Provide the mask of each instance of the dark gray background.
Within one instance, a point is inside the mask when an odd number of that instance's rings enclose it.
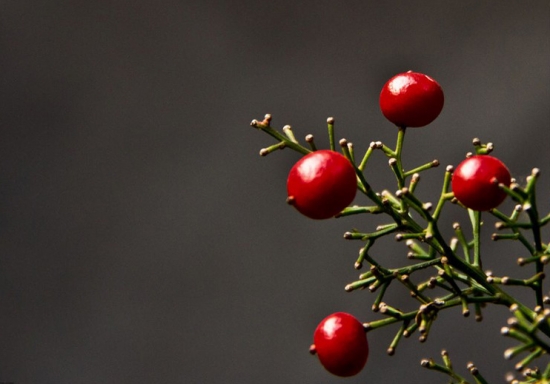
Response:
[[[305,219],[284,203],[286,174],[298,155],[287,150],[260,159],[258,150],[273,143],[272,139],[248,126],[250,120],[271,112],[275,127],[292,124],[298,137],[314,132],[320,146],[327,147],[325,120],[329,115],[337,118],[337,137],[347,137],[361,153],[372,139],[394,145],[395,129],[379,113],[378,94],[384,82],[396,73],[411,69],[432,75],[444,88],[447,103],[440,117],[427,128],[408,131],[404,159],[408,168],[437,157],[443,165],[459,163],[474,136],[496,143],[497,154],[521,181],[535,165],[542,169],[540,200],[543,209],[548,210],[550,91],[550,2],[546,1],[148,1],[46,1],[0,0],[0,380],[17,383],[333,383],[342,381],[328,374],[307,352],[316,323],[334,311],[349,311],[365,322],[379,317],[368,310],[374,297],[366,292],[344,293],[343,286],[357,277],[352,267],[360,244],[342,240],[341,234],[352,227],[372,231],[382,218],[366,216],[319,222]],[[446,377],[421,369],[418,361],[447,347],[460,371],[472,359],[493,382],[500,382],[513,365],[502,360],[502,350],[512,344],[498,334],[508,315],[504,308],[486,312],[483,324],[459,316],[458,310],[442,313],[426,344],[404,339],[394,358],[384,355],[396,327],[369,334],[372,355],[365,370],[347,383],[446,382]],[[486,253],[485,265],[499,273],[514,264],[516,248],[497,244]],[[383,155],[376,153],[366,174],[376,189],[395,187]],[[389,242],[378,245],[375,255],[392,267],[404,263],[405,246]],[[427,173],[418,191],[423,198],[436,199],[444,167]],[[453,220],[468,221],[464,213],[451,207],[443,214],[447,233]],[[404,290],[394,289],[387,301],[411,308]]]

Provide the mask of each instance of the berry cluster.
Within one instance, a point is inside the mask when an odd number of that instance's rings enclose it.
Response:
[[[356,162],[353,145],[345,139],[340,140],[341,153],[337,152],[334,137],[334,118],[327,119],[330,149],[317,150],[312,134],[306,136],[307,148],[298,143],[290,126],[285,126],[282,133],[271,127],[271,116],[267,115],[263,121],[252,120],[251,125],[274,137],[277,143],[260,151],[262,157],[285,146],[305,155],[290,169],[287,181],[287,202],[303,215],[318,220],[366,213],[387,215],[392,221],[378,226],[375,232],[363,233],[356,230],[344,233],[344,239],[363,241],[355,267],[359,270],[366,261],[371,267],[355,281],[345,286],[347,292],[363,289],[378,293],[372,307],[373,311],[383,314],[384,318],[362,324],[350,314],[337,312],[324,319],[314,332],[314,343],[310,349],[329,372],[344,377],[356,375],[366,365],[369,349],[366,332],[393,324],[401,324],[388,349],[388,354],[393,355],[400,340],[418,331],[420,341],[425,341],[439,311],[461,306],[464,317],[470,315],[470,307],[474,308],[476,321],[482,319],[481,309],[489,304],[508,306],[513,314],[502,333],[520,342],[518,346],[505,352],[505,358],[510,359],[528,351],[527,356],[516,365],[516,369],[523,372],[528,384],[550,379],[550,366],[544,371],[527,367],[539,356],[550,352],[550,309],[543,309],[550,301],[543,293],[544,266],[550,259],[550,245],[542,242],[541,228],[550,221],[550,214],[542,218],[538,214],[535,196],[535,185],[539,172],[535,169],[524,187],[519,186],[511,176],[507,167],[498,159],[488,154],[494,149],[491,143],[484,144],[474,138],[475,154],[470,153],[456,168],[447,166],[438,203],[421,202],[414,194],[421,172],[439,166],[439,161],[435,160],[409,170],[404,169],[401,156],[406,128],[427,126],[438,117],[444,105],[443,91],[437,82],[424,74],[409,71],[395,76],[384,85],[380,94],[380,107],[384,116],[398,128],[396,149],[392,149],[380,142],[371,142],[361,161]],[[506,234],[494,233],[492,240],[519,240],[530,255],[517,261],[519,265],[535,265],[535,274],[527,279],[517,279],[506,276],[498,277],[482,269],[480,246],[481,212],[486,212],[498,218],[497,229],[511,231]],[[388,157],[390,167],[397,179],[397,192],[384,191],[375,192],[364,176],[364,170],[374,150],[380,150]],[[404,241],[409,249],[408,259],[415,262],[399,268],[385,268],[370,253],[377,239],[392,234],[397,241]],[[459,223],[453,224],[456,236],[447,242],[439,230],[439,220],[442,209],[448,201],[457,204],[468,210],[472,228],[472,239],[468,240]],[[383,301],[386,290],[393,283],[402,284],[419,304],[417,311],[404,312]],[[531,309],[503,290],[508,284],[530,287],[535,293],[536,307]],[[448,355],[443,352],[443,366],[430,359],[422,360],[422,366],[442,372],[461,382],[468,382],[453,370]],[[373,206],[351,206],[358,190],[372,200]],[[496,208],[508,197],[518,203],[509,216]],[[420,270],[432,270],[435,274],[427,280],[414,283],[412,276]],[[467,367],[477,383],[487,382],[471,362]],[[437,295],[427,294],[432,289]],[[532,242],[526,233],[531,233]]]

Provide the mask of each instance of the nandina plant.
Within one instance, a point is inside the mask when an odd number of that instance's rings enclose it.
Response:
[[[436,326],[438,313],[458,307],[464,317],[473,312],[477,321],[483,320],[482,312],[493,306],[507,306],[512,314],[500,334],[515,340],[517,345],[504,351],[504,359],[517,359],[514,368],[521,373],[521,378],[507,377],[511,383],[550,383],[550,364],[539,368],[540,357],[550,352],[550,297],[544,295],[545,266],[550,259],[550,244],[542,242],[541,229],[550,222],[550,214],[543,215],[538,211],[535,189],[540,170],[534,168],[523,186],[517,183],[504,163],[490,154],[494,145],[473,139],[474,150],[456,168],[449,164],[444,172],[437,202],[433,203],[423,201],[414,194],[422,173],[439,165],[437,159],[411,169],[404,166],[401,156],[407,129],[426,126],[436,119],[444,106],[443,88],[428,75],[410,71],[394,76],[384,86],[380,94],[380,107],[384,116],[396,126],[397,136],[395,148],[391,148],[381,142],[371,142],[363,156],[357,156],[352,143],[343,138],[336,146],[333,117],[327,119],[330,149],[318,149],[311,133],[305,137],[305,147],[297,140],[290,126],[283,127],[281,132],[271,125],[271,115],[266,115],[262,121],[253,120],[251,125],[275,138],[276,143],[261,150],[260,155],[265,156],[279,149],[289,148],[304,155],[291,170],[287,180],[288,201],[299,213],[314,219],[370,214],[381,218],[375,232],[364,232],[354,229],[345,233],[344,238],[362,243],[354,267],[367,270],[345,286],[346,291],[366,290],[374,294],[372,309],[379,318],[360,321],[348,313],[337,312],[322,320],[315,331],[310,352],[317,355],[322,365],[331,373],[343,377],[355,375],[367,364],[369,349],[367,335],[383,327],[396,327],[395,337],[390,341],[387,353],[393,356],[401,339],[416,334],[421,342],[426,342],[432,327]],[[482,269],[481,236],[481,214],[496,217],[496,232],[489,238],[494,241],[517,241],[523,246],[525,254],[517,260],[520,267],[533,268],[528,279],[496,275]],[[396,187],[374,191],[364,174],[370,158],[376,150],[386,156],[397,183]],[[390,235],[406,245],[407,251],[401,267],[389,268],[371,252],[377,240]],[[467,379],[454,370],[447,352],[443,350],[440,364],[431,358],[420,361],[423,367],[449,375],[451,382],[468,383],[488,383],[472,362],[466,365],[472,377]],[[455,204],[467,211],[472,231],[467,231],[458,223],[453,224],[454,236],[447,238],[440,231],[442,211],[447,204]],[[383,300],[390,285],[404,286],[406,295],[416,302],[416,309],[406,312]],[[523,287],[534,295],[535,307],[530,307],[508,291],[509,286]],[[371,202],[367,205],[352,205],[357,190]],[[499,207],[508,198],[515,203],[511,212],[500,211]]]

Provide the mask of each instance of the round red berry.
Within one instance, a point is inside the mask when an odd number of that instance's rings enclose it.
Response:
[[[325,219],[333,217],[340,212],[352,202],[356,194],[357,186],[355,169],[349,160],[340,153],[329,150],[317,150],[303,157],[290,170],[287,181],[288,202],[294,206],[301,214],[313,219]]]
[[[314,344],[311,348],[311,351],[316,353],[321,363],[327,371],[335,375],[343,377],[347,377],[355,375],[361,371],[367,362],[369,351],[369,347],[364,328],[360,322],[350,314],[342,312],[338,312],[326,317],[317,327],[314,333]]]
[[[424,74],[409,71],[397,75],[393,77],[383,86],[379,100],[382,113],[391,122],[400,127],[422,127],[430,123],[437,118],[443,108],[444,102],[444,95],[440,86],[435,80]]]
[[[495,208],[503,202],[506,197],[506,193],[497,184],[502,184],[509,186],[511,182],[511,177],[508,168],[497,158],[487,155],[477,155],[466,159],[459,164],[453,174],[452,181],[452,188],[454,195],[458,201],[468,208],[479,211],[486,211]]]

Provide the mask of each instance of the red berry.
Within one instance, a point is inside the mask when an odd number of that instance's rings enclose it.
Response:
[[[306,155],[296,163],[290,171],[287,181],[288,202],[294,206],[302,214],[313,219],[329,219],[339,213],[353,201],[357,188],[356,174],[353,166],[347,158],[338,152],[327,150],[319,150]]]
[[[439,84],[429,76],[419,73],[408,71],[409,72],[399,74],[391,78],[383,87],[380,96],[380,107],[384,116],[390,121],[400,127],[421,127],[427,125],[437,118],[443,108],[444,100],[444,94]]]
[[[314,333],[314,344],[310,350],[316,353],[322,365],[332,374],[343,377],[347,377],[355,375],[361,371],[365,365],[369,354],[369,347],[364,328],[360,322],[354,317],[347,313],[339,312],[326,317],[317,327]]]
[[[477,155],[466,159],[459,164],[453,174],[452,181],[452,189],[455,197],[466,207],[474,210],[485,211],[495,208],[503,202],[507,194],[498,187],[499,182],[509,187],[511,180],[510,173],[506,166],[498,159],[494,157],[486,155]]]

